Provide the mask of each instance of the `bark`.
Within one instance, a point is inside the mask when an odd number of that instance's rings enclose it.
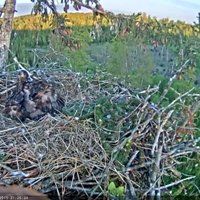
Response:
[[[5,0],[5,3],[2,11],[3,13],[3,22],[0,28],[0,72],[1,72],[6,69],[5,68],[8,56],[8,50],[10,46],[11,35],[12,31],[12,24],[14,16],[15,7],[16,3],[16,0]]]

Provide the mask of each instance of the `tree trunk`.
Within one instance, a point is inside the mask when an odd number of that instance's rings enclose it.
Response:
[[[1,26],[0,27],[0,72],[1,72],[6,69],[5,68],[8,56],[8,50],[10,46],[10,42],[12,30],[12,24],[14,16],[15,7],[16,3],[16,0],[5,0],[5,3],[3,9],[3,22]]]

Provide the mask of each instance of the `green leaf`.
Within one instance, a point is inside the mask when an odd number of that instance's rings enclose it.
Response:
[[[125,190],[124,186],[119,186],[117,189],[117,196],[123,196],[125,191]]]
[[[113,194],[114,192],[115,194],[116,186],[114,182],[110,182],[109,186],[108,187],[109,192]]]

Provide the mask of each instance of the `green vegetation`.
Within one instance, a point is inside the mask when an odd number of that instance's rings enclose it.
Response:
[[[168,105],[176,99],[179,95],[184,93],[193,88],[198,94],[200,90],[199,86],[200,80],[200,44],[199,29],[195,26],[189,25],[179,21],[173,22],[168,19],[158,20],[145,15],[133,15],[130,23],[122,20],[122,26],[119,27],[119,32],[115,34],[109,32],[107,27],[109,23],[104,20],[100,39],[94,40],[90,37],[91,25],[88,21],[83,23],[82,17],[78,16],[80,24],[74,21],[71,21],[74,26],[72,27],[73,35],[69,39],[74,41],[78,41],[81,45],[81,49],[70,50],[63,39],[52,33],[51,29],[41,30],[45,27],[40,27],[40,30],[14,30],[12,37],[11,52],[17,56],[18,60],[27,67],[41,68],[42,67],[48,68],[55,64],[80,73],[87,74],[87,80],[81,80],[81,87],[85,89],[88,88],[88,80],[97,80],[96,86],[101,83],[111,94],[115,94],[115,87],[107,88],[106,79],[114,80],[122,83],[131,89],[143,89],[152,86],[159,85],[159,92],[152,96],[150,101],[155,104],[160,104],[161,107]],[[91,100],[88,104],[76,100],[63,109],[63,113],[81,119],[93,119],[97,127],[102,130],[111,130],[118,133],[122,132],[126,132],[135,125],[133,120],[123,124],[117,123],[122,119],[126,117],[138,102],[132,99],[121,99],[113,100],[113,96],[109,95],[101,96],[96,95],[96,98]],[[191,183],[183,183],[172,190],[173,195],[179,195],[184,192],[190,195],[199,195],[200,180],[199,179],[200,171],[198,166],[200,166],[199,155],[191,155],[190,158],[186,157],[184,161],[184,166],[180,165],[177,171],[187,175],[194,175],[198,178]],[[126,164],[130,155],[132,142],[128,141],[125,148],[119,151],[115,161],[119,163],[119,168]],[[117,197],[123,197],[125,192],[125,187],[110,179],[108,186],[108,193]],[[199,130],[200,126],[199,114],[200,112],[198,109],[195,115],[193,121],[195,129],[194,135],[200,136]],[[109,134],[103,132],[101,136],[102,141],[113,141],[118,140],[120,134]],[[171,85],[168,85],[169,79],[177,73],[177,70],[184,66],[185,61],[188,65],[184,68]],[[185,99],[184,103],[185,107],[189,106],[193,101],[193,97]],[[112,146],[104,142],[104,147],[108,154],[111,153]],[[126,36],[119,35],[124,31],[124,26],[128,26],[130,33]],[[167,184],[172,179],[176,179],[176,176],[164,178],[163,182]],[[9,61],[11,69],[15,69],[11,55]],[[158,47],[154,47],[152,43],[155,39],[159,43]],[[170,87],[164,99],[161,100],[163,93]],[[31,18],[27,16],[27,19],[19,18],[22,20],[31,22]],[[176,105],[176,112],[179,112],[180,105]],[[15,26],[19,29],[24,29],[18,26],[16,21]],[[88,16],[86,20],[91,20]]]
[[[125,188],[122,186],[116,187],[115,183],[114,182],[110,182],[109,187],[108,185],[108,190],[110,194],[116,197],[123,197],[124,196]]]

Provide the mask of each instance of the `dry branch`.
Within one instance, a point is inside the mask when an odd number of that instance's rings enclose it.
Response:
[[[198,110],[199,104],[199,95],[192,90],[179,95],[174,101],[167,106],[163,107],[154,104],[150,101],[151,97],[159,91],[159,87],[149,88],[143,91],[137,91],[131,90],[122,84],[111,80],[100,79],[99,77],[95,77],[91,80],[81,75],[68,70],[41,69],[43,72],[41,76],[49,81],[55,83],[65,98],[67,104],[74,106],[77,101],[83,106],[80,110],[81,115],[79,118],[74,115],[69,116],[61,113],[56,116],[52,116],[48,115],[38,121],[28,121],[22,124],[5,117],[3,113],[0,113],[0,153],[4,156],[0,164],[1,182],[8,185],[16,182],[21,185],[30,185],[36,189],[45,193],[56,191],[60,199],[64,195],[77,191],[83,193],[87,196],[108,196],[108,185],[111,180],[115,180],[124,186],[129,197],[133,199],[138,199],[149,195],[158,197],[169,188],[178,184],[195,179],[194,176],[184,178],[184,175],[179,172],[174,170],[180,162],[182,157],[188,156],[193,153],[200,153],[198,146],[199,138],[182,133],[177,133],[177,124],[184,124],[185,120],[181,115],[181,112],[176,112],[176,108],[177,102],[181,102],[179,107],[183,110],[187,107],[183,103],[185,98],[194,96],[198,99],[193,103],[192,110],[193,114]],[[110,99],[109,103],[116,106],[122,100],[129,105],[133,106],[124,115],[117,118],[116,124],[117,130],[111,130],[106,127],[100,125],[95,117],[95,111],[83,116],[83,111],[89,105],[94,104],[94,108],[98,107],[96,101],[103,96]],[[0,103],[3,107],[6,99],[5,97],[15,82],[16,73],[12,73],[8,75],[0,77],[0,84],[2,85],[0,93]],[[165,175],[169,176],[174,172],[180,180],[173,181],[167,185],[162,181]],[[124,163],[119,159],[120,153],[124,153],[127,157]],[[105,150],[105,145],[113,145],[110,151]],[[111,141],[107,141],[104,136],[111,135]],[[80,84],[84,81],[88,84],[86,88]],[[127,144],[131,144],[131,148],[127,151]]]

